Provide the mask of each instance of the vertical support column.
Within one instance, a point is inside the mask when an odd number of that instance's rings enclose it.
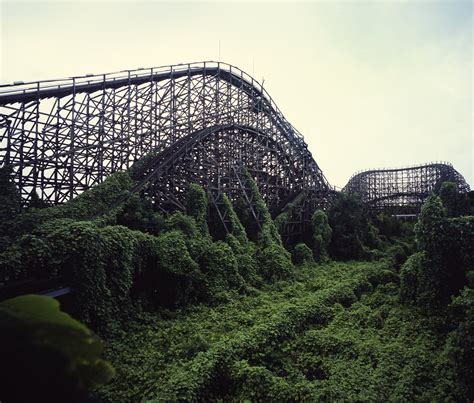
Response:
[[[170,75],[171,94],[170,113],[170,123],[171,121],[170,136],[171,138],[170,145],[174,143],[176,140],[175,129],[176,131],[176,109],[175,88],[174,70],[174,66],[171,66]]]
[[[75,131],[75,112],[76,90],[76,82],[74,77],[73,80],[73,88],[72,103],[71,108],[72,106],[71,117],[72,120],[71,125],[69,142],[69,161],[70,159],[69,168],[69,200],[73,198],[74,192],[74,153]]]
[[[57,98],[56,122],[55,138],[54,145],[55,149],[54,156],[54,162],[55,166],[54,173],[54,189],[52,199],[56,205],[59,201],[59,196],[61,191],[61,187],[59,185],[58,180],[59,160],[58,153],[59,149],[58,145],[59,141],[60,114],[60,106],[61,98]]]
[[[39,171],[38,167],[39,161],[38,149],[39,133],[39,107],[40,105],[39,100],[39,96],[40,84],[41,83],[37,82],[36,97],[36,110],[34,134],[34,152],[33,175],[33,187],[32,191],[38,192],[37,186],[38,184],[38,175]],[[42,197],[42,193],[43,187],[42,189],[42,185],[38,196]]]
[[[154,93],[153,89],[154,83],[154,70],[155,69],[151,68],[150,73],[150,104],[149,123],[148,128],[149,126],[149,134],[148,132],[149,140],[148,147],[146,152],[148,153],[155,148],[154,143],[156,138],[156,134],[153,128],[154,119],[154,115],[155,109],[153,105],[153,99]]]
[[[187,130],[186,135],[192,133],[191,114],[191,81],[190,68],[190,64],[188,64],[187,88],[187,101],[188,105],[187,120]]]
[[[102,182],[104,175],[104,136],[105,132],[104,128],[105,110],[105,102],[106,92],[105,88],[106,80],[106,76],[104,73],[103,78],[103,82],[102,97],[101,108],[99,116],[99,132],[98,136],[99,142],[99,179],[99,183]]]

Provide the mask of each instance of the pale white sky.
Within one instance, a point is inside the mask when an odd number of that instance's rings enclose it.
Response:
[[[220,43],[220,59],[241,68],[259,80],[264,76],[266,88],[288,120],[303,134],[313,155],[331,184],[342,187],[354,172],[366,168],[408,165],[439,160],[450,161],[474,186],[473,95],[472,65],[473,37],[472,3],[468,1],[424,1],[268,2],[173,2],[61,1],[49,2],[0,0],[0,82],[35,80],[195,61],[218,60]]]

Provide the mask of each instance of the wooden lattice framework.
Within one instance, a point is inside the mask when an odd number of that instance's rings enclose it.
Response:
[[[13,167],[16,182],[26,205],[34,190],[43,200],[53,204],[63,203],[102,181],[113,172],[129,168],[136,161],[151,153],[156,155],[135,178],[138,184],[134,190],[152,197],[159,210],[183,209],[183,195],[188,184],[194,182],[204,186],[212,203],[218,207],[222,192],[228,194],[232,201],[242,196],[245,189],[238,173],[245,167],[256,180],[262,194],[274,215],[302,191],[306,191],[305,212],[298,221],[305,221],[316,207],[327,207],[333,195],[333,191],[308,149],[302,135],[286,120],[262,85],[238,68],[225,63],[203,62],[57,80],[0,86],[0,163]]]
[[[383,211],[393,215],[417,214],[424,200],[433,192],[437,192],[444,181],[455,182],[460,192],[465,193],[469,192],[469,186],[461,174],[448,162],[436,162],[411,167],[369,170],[357,173],[351,177],[343,191],[351,194],[358,195],[363,203],[371,210],[377,212]]]

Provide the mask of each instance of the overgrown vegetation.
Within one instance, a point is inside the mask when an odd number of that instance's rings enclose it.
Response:
[[[311,222],[312,237],[302,237],[307,243],[298,243],[289,251],[284,248],[280,234],[300,201],[297,196],[274,221],[249,171],[242,172],[250,197],[233,202],[223,194],[219,212],[226,218],[226,232],[216,240],[208,222],[207,194],[198,185],[190,184],[185,202],[186,210],[165,216],[154,210],[153,201],[129,194],[134,184],[130,172],[115,173],[103,183],[62,206],[41,208],[37,201],[21,213],[19,196],[9,180],[10,170],[0,171],[2,197],[0,235],[0,286],[30,279],[60,278],[75,291],[70,296],[70,313],[106,339],[106,355],[116,369],[116,379],[98,390],[104,401],[177,400],[231,401],[346,400],[371,401],[472,401],[473,354],[474,217],[462,215],[467,211],[466,199],[449,183],[441,185],[439,193],[426,200],[415,228],[387,215],[370,216],[355,198],[340,193],[329,211],[315,210]],[[101,350],[98,346],[93,356],[100,368],[77,369],[74,365],[68,367],[86,391],[108,380],[113,371],[97,357]],[[7,343],[13,342],[15,322],[8,320]],[[106,214],[100,214],[111,205],[115,207]]]
[[[113,377],[114,371],[110,364],[102,359],[103,343],[85,326],[59,310],[59,303],[52,298],[35,295],[27,295],[0,302],[0,349],[2,372],[0,383],[0,395],[3,402],[18,402],[37,401],[46,398],[51,402],[80,402],[88,400],[90,391],[107,382]]]

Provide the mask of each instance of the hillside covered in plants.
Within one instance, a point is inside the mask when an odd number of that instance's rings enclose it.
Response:
[[[452,183],[445,182],[438,193],[427,199],[415,224],[405,223],[385,215],[370,216],[356,200],[341,193],[328,211],[314,211],[311,236],[296,244],[283,244],[281,234],[287,216],[272,217],[250,174],[246,172],[261,224],[259,229],[253,225],[244,204],[224,198],[229,233],[218,232],[207,223],[207,196],[201,187],[190,184],[187,194],[186,211],[164,216],[153,210],[153,202],[129,193],[134,185],[129,172],[117,172],[100,185],[57,208],[45,206],[34,196],[28,209],[20,211],[18,195],[6,169],[1,173],[0,285],[4,290],[26,281],[55,281],[73,290],[61,301],[62,313],[57,302],[46,297],[18,297],[0,302],[1,348],[2,365],[8,374],[0,380],[0,401],[25,401],[44,396],[50,401],[96,401],[117,402],[148,401],[321,401],[344,400],[371,401],[470,401],[474,400],[473,375],[474,308],[474,216],[468,214],[468,203]],[[110,211],[116,200],[125,200]]]

